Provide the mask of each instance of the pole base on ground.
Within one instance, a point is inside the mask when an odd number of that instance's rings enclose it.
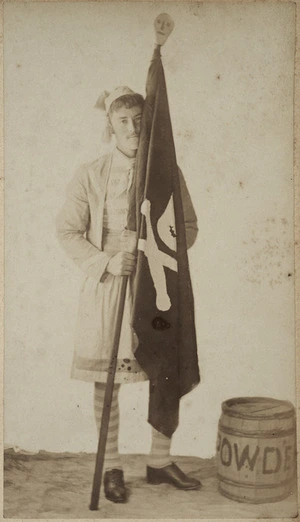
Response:
[[[91,511],[95,511],[99,510],[99,509],[98,505],[94,505],[90,504],[89,508]]]

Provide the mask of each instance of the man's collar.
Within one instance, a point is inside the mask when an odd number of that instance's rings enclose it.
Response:
[[[136,157],[131,158],[127,156],[121,151],[116,146],[113,152],[113,156],[115,160],[120,166],[124,165],[124,167],[129,168],[133,166],[135,162],[136,158]]]

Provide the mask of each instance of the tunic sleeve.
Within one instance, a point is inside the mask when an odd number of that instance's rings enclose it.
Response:
[[[87,169],[83,166],[77,172],[69,184],[67,190],[67,196],[64,204],[56,220],[56,229],[59,242],[69,257],[89,276],[97,279],[99,282],[105,280],[105,269],[111,256],[96,247],[85,238],[85,234],[88,228],[90,219],[90,211],[87,188]]]
[[[191,198],[186,185],[182,172],[179,167],[179,176],[181,193],[183,209],[184,218],[186,234],[187,248],[190,248],[194,243],[196,239],[198,232],[197,217],[192,203]]]

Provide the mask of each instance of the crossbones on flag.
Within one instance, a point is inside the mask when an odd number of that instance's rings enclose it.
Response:
[[[179,406],[180,398],[194,388],[200,381],[199,375],[194,317],[193,297],[189,272],[184,221],[179,176],[172,131],[163,66],[160,54],[160,46],[156,46],[148,74],[146,86],[146,97],[141,125],[140,141],[136,161],[136,171],[131,209],[128,224],[129,229],[138,230],[138,257],[135,283],[132,325],[138,340],[135,357],[148,376],[150,383],[149,410],[148,420],[154,428],[170,438],[178,424]]]

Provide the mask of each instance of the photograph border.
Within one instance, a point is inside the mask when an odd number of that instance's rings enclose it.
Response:
[[[300,461],[299,457],[300,451],[300,417],[299,413],[300,403],[300,355],[299,351],[300,329],[300,42],[300,1],[282,0],[238,0],[234,1],[226,0],[205,0],[201,2],[194,0],[188,0],[197,4],[201,3],[216,4],[263,4],[285,3],[294,4],[296,12],[295,68],[294,85],[294,239],[295,269],[294,273],[295,303],[295,338],[296,360],[295,368],[296,378],[296,400],[297,424],[297,463],[298,477],[300,477]],[[31,3],[42,3],[46,2],[57,3],[89,3],[95,0],[20,0],[2,0],[0,5],[1,27],[1,51],[0,55],[1,63],[1,103],[0,107],[2,124],[0,128],[1,137],[0,158],[1,167],[0,184],[1,192],[0,201],[2,222],[0,242],[0,246],[3,262],[3,269],[0,273],[2,293],[0,303],[1,311],[0,315],[1,333],[0,360],[2,369],[0,378],[3,391],[4,375],[3,369],[4,363],[4,257],[5,253],[4,242],[5,233],[4,222],[4,167],[5,163],[4,150],[4,90],[3,84],[4,80],[3,65],[3,26],[4,4]],[[263,519],[265,522],[274,520],[278,522],[299,519],[299,513],[297,518],[277,518]],[[1,459],[1,477],[3,485],[3,466],[4,444],[1,439],[2,450]],[[200,518],[194,520],[222,522],[226,519],[208,519]],[[0,501],[3,508],[3,486],[0,492]],[[148,0],[131,0],[132,2],[149,3]],[[2,423],[2,434],[3,432],[3,407],[0,412]],[[262,519],[240,519],[244,521],[249,520],[254,521],[261,521]],[[147,519],[141,519],[156,522],[163,519]],[[300,494],[298,490],[298,511],[300,504]],[[111,521],[118,520],[131,520],[133,519],[110,519]],[[95,520],[107,520],[98,518],[95,514]],[[187,3],[187,0],[175,3]],[[119,0],[108,0],[113,3]],[[96,0],[100,3],[106,0]],[[164,0],[171,3],[174,0]],[[240,520],[235,518],[225,520]],[[17,521],[19,519],[4,519]],[[25,519],[29,521],[40,519]],[[62,519],[76,521],[77,519]],[[2,404],[5,402],[3,397]]]

